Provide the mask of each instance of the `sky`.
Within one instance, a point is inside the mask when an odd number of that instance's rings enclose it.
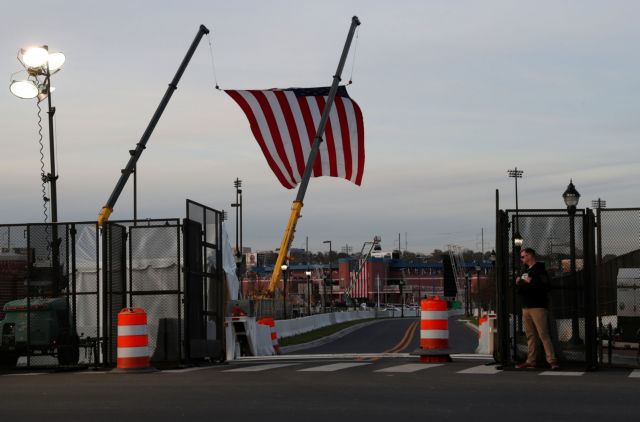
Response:
[[[632,1],[284,1],[33,1],[28,9],[15,2],[5,5],[0,20],[0,72],[8,83],[0,101],[0,223],[43,222],[36,101],[15,98],[8,90],[11,74],[23,68],[15,57],[20,47],[45,44],[67,56],[62,70],[54,76],[59,221],[94,221],[158,105],[201,24],[212,30],[197,49],[138,164],[138,215],[142,218],[184,217],[187,198],[230,212],[230,238],[235,238],[234,179],[243,180],[244,245],[259,250],[278,248],[297,191],[283,188],[268,168],[241,109],[225,94],[214,89],[216,79],[222,89],[257,89],[330,85],[353,14],[362,21],[342,78],[354,80],[348,93],[360,106],[364,115],[366,154],[365,174],[361,187],[342,179],[324,177],[311,180],[293,246],[327,251],[325,240],[331,240],[335,251],[348,244],[356,251],[378,234],[386,251],[397,247],[400,232],[402,249],[426,253],[453,244],[480,251],[483,230],[485,251],[494,247],[496,188],[500,196],[500,208],[515,208],[514,185],[506,170],[516,167],[525,171],[518,184],[520,208],[565,208],[561,197],[571,178],[581,195],[581,207],[600,197],[611,207],[639,207],[640,140],[640,59],[634,41],[640,38],[640,3]],[[132,218],[132,184],[127,185],[110,219]],[[45,166],[49,169],[47,114],[43,109]],[[32,24],[21,17],[28,12],[39,16]]]

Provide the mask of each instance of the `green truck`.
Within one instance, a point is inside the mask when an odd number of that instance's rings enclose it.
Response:
[[[79,339],[71,323],[69,309],[66,298],[35,298],[14,300],[6,303],[3,308],[4,318],[0,320],[0,366],[9,367],[15,366],[19,357],[29,353],[33,356],[40,355],[56,356],[59,364],[64,366],[77,365],[79,358]]]

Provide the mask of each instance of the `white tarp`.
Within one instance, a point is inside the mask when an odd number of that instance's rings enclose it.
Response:
[[[239,289],[240,285],[236,273],[236,264],[232,249],[229,241],[229,237],[226,228],[226,224],[223,222],[222,229],[222,254],[223,268],[226,274],[227,285],[230,297],[228,298],[231,300],[239,300]]]

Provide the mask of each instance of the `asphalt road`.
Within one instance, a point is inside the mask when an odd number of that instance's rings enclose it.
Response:
[[[420,329],[419,324],[419,318],[392,318],[378,321],[374,323],[365,325],[343,337],[338,338],[334,341],[317,347],[296,351],[295,354],[357,353],[411,352],[419,348]],[[449,333],[450,339],[449,344],[454,353],[474,353],[478,344],[477,333],[470,328],[463,322],[458,321],[459,315],[449,318]]]
[[[383,359],[373,362],[354,361],[280,360],[264,362],[241,362],[205,368],[194,368],[181,372],[160,372],[149,374],[127,375],[95,373],[64,373],[0,376],[0,420],[45,420],[49,421],[108,420],[127,415],[129,420],[175,421],[199,419],[221,421],[286,421],[302,419],[306,422],[355,418],[374,421],[412,419],[470,421],[493,421],[513,418],[519,421],[567,421],[636,420],[640,412],[640,378],[629,378],[630,371],[607,371],[574,375],[544,376],[539,372],[498,371],[477,361],[458,361],[440,366],[419,365],[415,358]],[[488,373],[465,373],[460,371],[479,371]],[[401,372],[408,365],[412,372]],[[327,372],[327,363],[335,370]]]
[[[404,355],[396,358],[316,358],[307,353],[294,356],[281,356],[255,360],[245,359],[221,365],[142,374],[117,374],[95,371],[48,373],[17,371],[0,375],[0,421],[73,421],[80,420],[111,421],[115,419],[165,421],[192,420],[281,422],[303,420],[307,422],[353,419],[372,421],[431,420],[462,421],[495,421],[507,419],[522,421],[569,421],[636,420],[640,414],[640,370],[605,370],[589,373],[575,372],[503,371],[486,361],[466,358],[439,365],[420,364],[417,357]],[[414,319],[398,319],[374,323],[332,343],[307,352],[316,353],[329,351],[372,353],[405,346],[405,353],[418,346],[418,330],[408,339]],[[451,343],[462,353],[466,347],[473,347],[474,332],[454,321],[451,325]]]

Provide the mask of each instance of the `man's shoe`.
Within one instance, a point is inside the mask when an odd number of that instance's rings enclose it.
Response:
[[[525,361],[517,365],[516,366],[517,369],[534,369],[535,367],[535,365]]]
[[[554,371],[560,370],[560,367],[557,362],[554,362],[550,364],[551,370]]]

